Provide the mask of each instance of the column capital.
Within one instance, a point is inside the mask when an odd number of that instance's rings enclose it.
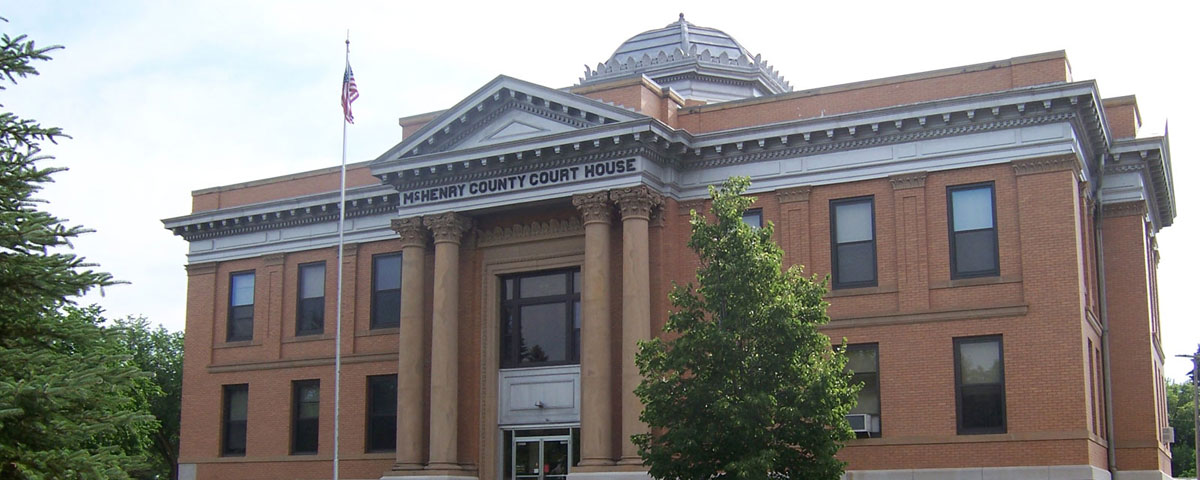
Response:
[[[440,214],[425,216],[423,220],[425,227],[429,228],[433,233],[435,243],[449,243],[460,244],[462,236],[467,230],[471,228],[472,222],[470,218],[453,212],[447,212]]]
[[[616,189],[610,192],[610,199],[620,208],[622,219],[640,218],[649,220],[651,210],[663,203],[662,195],[643,185]]]
[[[580,210],[585,224],[594,223],[598,222],[607,224],[611,222],[611,205],[608,191],[598,191],[587,193],[574,195],[572,198],[572,204]]]
[[[395,231],[399,236],[403,248],[412,246],[423,247],[426,245],[427,237],[427,231],[423,224],[422,217],[418,216],[414,217],[393,219],[391,222],[391,229]]]

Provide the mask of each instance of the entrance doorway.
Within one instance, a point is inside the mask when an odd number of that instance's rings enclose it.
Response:
[[[558,428],[554,429],[522,430],[505,430],[505,463],[504,467],[506,480],[565,480],[570,470],[578,461],[578,428]]]

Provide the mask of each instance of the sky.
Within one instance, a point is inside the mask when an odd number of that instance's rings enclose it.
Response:
[[[75,251],[129,284],[113,286],[80,300],[102,304],[111,318],[137,314],[176,331],[184,328],[186,242],[163,228],[161,219],[189,214],[192,190],[338,165],[342,150],[340,96],[347,31],[352,42],[350,56],[361,95],[347,139],[348,162],[371,160],[401,140],[397,118],[448,108],[500,74],[556,88],[576,84],[587,65],[604,61],[629,36],[674,22],[682,11],[693,24],[721,29],[773,65],[799,90],[1065,49],[1076,80],[1096,79],[1103,97],[1136,94],[1143,120],[1140,136],[1161,135],[1169,119],[1177,212],[1175,224],[1158,233],[1160,300],[1168,378],[1185,379],[1191,362],[1173,356],[1196,352],[1200,329],[1189,308],[1191,273],[1200,268],[1200,257],[1185,246],[1199,234],[1200,197],[1190,187],[1200,180],[1194,157],[1200,152],[1200,102],[1191,88],[1197,76],[1195,9],[1189,2],[1052,2],[1040,1],[970,2],[841,2],[485,2],[135,1],[0,1],[1,30],[10,35],[27,34],[41,45],[63,45],[50,62],[37,65],[42,74],[0,93],[0,103],[9,111],[64,129],[72,138],[44,148],[54,165],[68,167],[41,193],[50,212],[96,231],[74,241]]]

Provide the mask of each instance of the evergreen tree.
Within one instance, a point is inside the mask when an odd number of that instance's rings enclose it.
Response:
[[[646,406],[640,418],[653,428],[653,434],[634,435],[634,440],[654,479],[702,480],[716,478],[759,480],[768,478],[834,480],[842,475],[845,464],[834,457],[844,441],[854,437],[844,417],[856,402],[857,387],[851,385],[844,354],[834,349],[817,327],[827,322],[824,283],[803,276],[799,267],[782,271],[782,250],[772,241],[773,225],[755,229],[742,221],[742,215],[754,199],[741,196],[750,183],[747,178],[733,178],[718,188],[710,187],[715,225],[693,212],[691,221],[692,235],[688,246],[699,254],[698,286],[675,286],[670,298],[675,310],[670,316],[663,336],[642,343],[636,362],[644,379],[635,392]]]
[[[94,288],[113,284],[110,274],[95,271],[83,259],[69,252],[71,239],[87,231],[79,226],[68,226],[60,219],[38,208],[45,204],[34,196],[59,168],[40,168],[38,164],[50,158],[42,153],[39,144],[65,136],[60,130],[8,112],[0,104],[0,479],[125,479],[145,463],[141,453],[155,421],[139,403],[137,390],[146,386],[145,377],[122,353],[115,338],[116,332],[102,328],[98,309],[73,308],[71,300]],[[38,47],[24,36],[2,34],[0,38],[0,89],[4,93],[19,80],[38,74],[32,62],[49,60],[49,52],[61,47]]]

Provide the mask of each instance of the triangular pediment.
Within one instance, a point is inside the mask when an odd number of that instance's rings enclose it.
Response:
[[[499,76],[451,108],[441,113],[423,127],[374,161],[374,165],[394,162],[411,157],[500,144],[614,123],[643,119],[644,115],[578,95],[503,76]]]

